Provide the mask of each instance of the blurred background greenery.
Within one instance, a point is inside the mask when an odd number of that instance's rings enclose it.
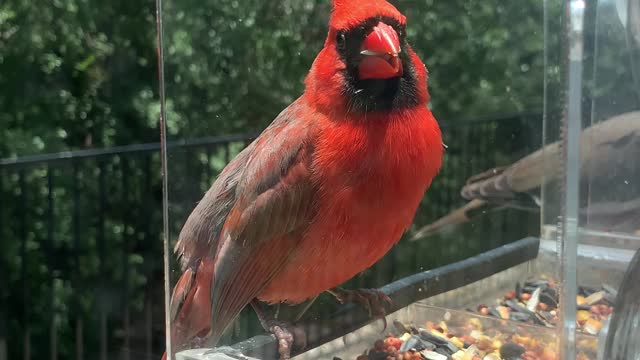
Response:
[[[164,348],[164,318],[162,294],[161,193],[158,148],[155,144],[160,136],[154,1],[127,1],[55,0],[45,2],[7,0],[0,2],[0,159],[0,305],[0,360],[21,358],[100,359],[158,358]],[[328,0],[279,1],[237,0],[165,0],[166,79],[169,138],[176,143],[169,153],[172,240],[191,209],[226,161],[303,91],[303,79],[325,38],[330,5]],[[541,146],[543,92],[543,1],[402,0],[393,2],[408,18],[408,38],[429,69],[430,106],[443,127],[445,144],[449,145],[443,170],[426,196],[415,222],[417,228],[463,203],[457,193],[468,176],[496,165],[505,165]],[[467,225],[414,243],[403,241],[379,263],[351,282],[351,286],[379,286],[409,274],[447,264],[538,232],[539,214],[495,213]],[[260,331],[254,316],[244,312],[226,341],[234,341]],[[336,304],[324,298],[316,305],[321,313]],[[79,151],[71,154],[40,156],[67,151]]]

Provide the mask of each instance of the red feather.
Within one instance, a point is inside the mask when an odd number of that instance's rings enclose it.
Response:
[[[357,26],[364,20],[373,16],[380,16],[393,18],[402,24],[406,24],[406,18],[391,4],[384,0],[369,0],[365,1],[357,0],[333,0],[333,10],[330,18],[329,25],[330,30],[338,30],[351,28]]]

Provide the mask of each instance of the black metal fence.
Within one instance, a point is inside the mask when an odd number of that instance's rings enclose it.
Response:
[[[162,285],[161,196],[159,144],[144,144],[97,150],[92,150],[0,160],[0,330],[0,359],[158,359],[164,348],[164,321]],[[470,175],[496,165],[507,163],[540,147],[541,116],[535,112],[442,124],[444,138],[448,148],[443,169],[425,199],[425,206],[415,218],[420,225],[444,214],[461,203],[458,193],[461,186]],[[206,138],[170,143],[170,182],[172,186],[172,228],[177,232],[181,223],[223,165],[252,138],[253,134]],[[521,238],[526,227],[504,220],[489,222],[486,229],[474,228],[487,236],[487,241],[474,242],[466,238],[458,242],[445,238],[413,243],[402,243],[372,269],[354,281],[357,285],[378,286],[427,266],[434,266]],[[250,330],[235,332],[235,339],[251,335]],[[441,246],[437,252],[429,249]]]

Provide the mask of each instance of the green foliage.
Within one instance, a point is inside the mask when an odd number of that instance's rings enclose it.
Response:
[[[151,1],[133,2],[122,0],[103,2],[81,0],[63,0],[40,2],[10,0],[0,3],[0,90],[0,126],[3,130],[0,136],[0,157],[66,150],[72,148],[109,146],[157,139],[157,126],[146,119],[157,117],[153,107],[156,90],[153,18],[154,5]]]
[[[158,113],[153,2],[129,2],[125,1],[93,2],[86,0],[54,1],[37,4],[16,0],[9,0],[0,5],[0,88],[12,90],[0,92],[0,124],[3,129],[0,145],[0,157],[156,140]],[[165,1],[166,72],[170,134],[178,138],[262,129],[273,117],[302,92],[304,76],[324,41],[330,5],[328,1],[198,1]],[[538,1],[506,2],[432,1],[404,1],[396,5],[409,17],[408,37],[430,71],[430,88],[434,112],[442,121],[541,107],[542,98],[542,4]]]
[[[302,82],[315,56],[322,46],[326,36],[326,25],[330,8],[328,1],[288,1],[276,2],[223,0],[213,1],[168,1],[165,6],[166,22],[166,71],[170,133],[178,137],[241,131],[247,128],[262,128],[303,90]],[[480,2],[407,1],[396,4],[408,16],[408,38],[429,69],[432,106],[438,118],[444,121],[503,112],[513,112],[542,107],[542,3],[538,1],[507,2],[495,1]]]

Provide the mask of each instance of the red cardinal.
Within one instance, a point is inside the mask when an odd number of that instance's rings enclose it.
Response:
[[[395,7],[383,0],[354,1],[334,0],[328,36],[305,81],[305,93],[283,111],[260,136],[228,164],[186,221],[176,246],[184,271],[174,290],[171,310],[173,351],[178,350],[202,337],[216,342],[226,328],[248,303],[256,306],[257,302],[297,304],[329,290],[341,300],[368,297],[385,298],[368,290],[354,295],[336,287],[374,264],[395,244],[410,225],[421,199],[441,165],[443,150],[439,126],[426,105],[428,101],[426,68],[405,39],[405,18]],[[258,312],[264,326],[279,338],[281,359],[288,358],[292,339],[286,328],[264,318]]]

